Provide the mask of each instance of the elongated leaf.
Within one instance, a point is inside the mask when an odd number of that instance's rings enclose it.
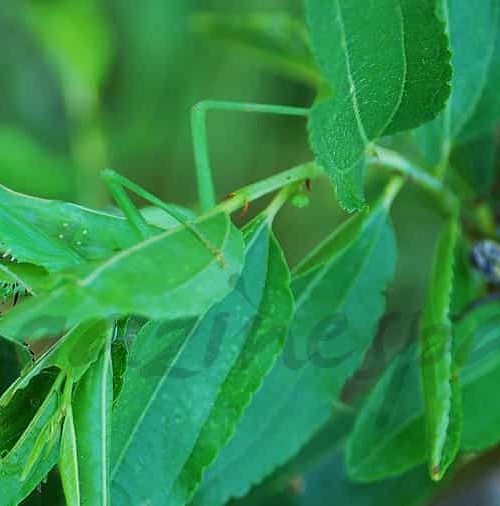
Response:
[[[0,334],[15,340],[27,339],[31,340],[56,333],[85,321],[134,314],[154,319],[167,318],[180,318],[200,314],[228,293],[240,271],[243,258],[241,234],[231,223],[227,215],[219,213],[195,223],[201,237],[208,238],[209,244],[202,240],[188,228],[180,227],[159,234],[113,256],[108,260],[59,288],[26,301],[9,312],[0,322]]]
[[[290,459],[328,420],[345,382],[360,365],[375,333],[378,320],[384,309],[384,292],[394,273],[396,257],[396,247],[388,212],[391,196],[372,208],[371,213],[358,215],[337,231],[297,270],[292,286],[297,301],[295,314],[284,351],[246,411],[234,437],[222,451],[213,466],[208,469],[201,487],[192,504],[199,506],[223,505],[230,497],[241,497],[278,467]]]
[[[452,348],[452,331],[449,317],[453,284],[453,270],[458,231],[457,219],[453,216],[446,225],[442,233],[435,253],[433,270],[420,324],[420,341],[421,369],[427,428],[430,473],[433,479],[439,480],[453,460],[459,447],[461,419],[460,406],[460,391],[453,386],[458,379],[453,379]]]
[[[363,204],[364,154],[368,144],[384,134],[412,128],[432,119],[442,109],[448,96],[451,71],[444,27],[435,17],[433,0],[385,0],[369,3],[359,0],[309,0],[306,2],[314,52],[325,79],[333,88],[333,96],[316,103],[311,112],[309,126],[312,147],[317,157],[334,181],[340,203],[348,212],[360,208]]]
[[[280,248],[271,234],[268,218],[257,218],[245,232],[246,246],[246,262],[240,279],[232,292],[198,321],[154,322],[147,324],[135,340],[130,356],[124,384],[114,412],[112,458],[112,493],[114,500],[124,505],[146,502],[174,505],[187,503],[200,482],[203,472],[232,434],[241,414],[272,364],[284,341],[292,311],[292,301],[289,285],[289,273]],[[138,458],[148,468],[147,474],[135,465]],[[163,486],[151,487],[152,480]]]
[[[65,498],[67,503],[76,506],[80,506],[81,502],[80,497],[80,484],[78,464],[78,450],[75,431],[72,404],[69,402],[65,409],[65,415],[61,437],[61,441],[59,459],[59,469]]]
[[[294,78],[316,86],[320,78],[310,49],[306,27],[297,19],[285,12],[264,12],[256,13],[235,15],[219,14],[202,14],[195,17],[194,23],[197,30],[212,37],[219,38],[251,50],[267,65]]]
[[[427,457],[424,442],[426,434],[423,398],[421,388],[418,354],[415,346],[395,359],[379,381],[365,403],[356,423],[348,446],[347,459],[350,477],[358,481],[372,481],[390,477],[409,470],[423,463]],[[497,305],[492,304],[476,309],[454,326],[454,333],[459,342],[468,342],[472,331],[474,347],[460,376],[463,390],[463,448],[481,447],[481,433],[485,435],[482,444],[487,446],[500,439],[500,434],[496,425],[497,413],[493,408],[494,391],[488,390],[490,372],[500,367],[500,311]],[[481,392],[490,392],[491,403],[485,397],[479,410],[476,394]]]
[[[398,475],[421,463],[424,453],[423,444],[427,436],[431,474],[436,479],[440,478],[455,456],[460,444],[461,421],[458,373],[452,361],[452,335],[449,315],[453,277],[454,254],[457,235],[456,221],[452,219],[445,227],[437,247],[429,290],[420,324],[420,374],[415,362],[415,354],[413,349],[397,358],[380,380],[357,420],[348,451],[348,469],[353,478],[362,481],[370,481]],[[415,410],[415,405],[422,403],[424,398],[427,416],[427,433],[419,414]]]
[[[468,138],[477,127],[471,126],[471,133],[467,133],[467,123],[476,117],[476,109],[480,103],[482,109],[495,108],[496,92],[493,97],[492,89],[498,89],[498,62],[493,61],[497,34],[500,24],[500,3],[496,0],[486,0],[479,5],[463,0],[441,0],[442,9],[449,33],[452,55],[453,70],[452,93],[446,108],[438,118],[418,131],[417,136],[425,158],[433,165],[445,164],[452,148],[459,137]],[[492,126],[492,121],[485,123],[483,132],[487,132]],[[482,100],[484,92],[486,105]]]
[[[111,423],[112,383],[110,352],[109,346],[106,345],[96,362],[91,365],[77,386],[73,404],[74,416],[74,426],[76,437],[79,494],[82,505],[103,506],[110,504],[109,485],[109,448]]]
[[[0,398],[0,484],[2,488],[2,500],[5,496],[5,504],[10,504],[8,497],[13,497],[12,504],[17,505],[20,500],[31,492],[57,462],[60,427],[59,422],[62,418],[58,401],[59,393],[58,388],[54,386],[54,379],[58,372],[68,376],[76,382],[95,359],[105,339],[109,339],[109,326],[103,323],[92,323],[73,330],[66,335],[45,355],[19,377]],[[43,415],[41,409],[49,403],[49,399],[53,399],[54,407],[47,416]],[[7,492],[3,495],[4,485]]]
[[[385,372],[368,399],[358,417],[348,446],[347,463],[349,474],[355,481],[373,481],[399,475],[425,461],[425,425],[423,421],[423,404],[419,370],[416,349],[412,346],[411,351],[396,358]],[[416,412],[415,405],[421,409]]]

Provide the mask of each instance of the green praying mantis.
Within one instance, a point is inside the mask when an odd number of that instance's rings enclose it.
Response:
[[[174,205],[165,202],[135,183],[110,169],[103,170],[102,176],[120,212],[116,214],[85,208],[74,204],[39,199],[19,194],[0,186],[0,284],[4,295],[17,303],[23,295],[38,295],[24,302],[22,311],[16,307],[0,320],[0,335],[18,341],[27,335],[35,339],[61,331],[89,318],[98,319],[134,314],[152,319],[179,318],[202,313],[228,293],[237,280],[245,259],[244,245],[241,234],[231,222],[230,215],[239,209],[246,209],[249,203],[271,193],[278,192],[264,213],[272,220],[277,211],[308,182],[324,175],[325,171],[315,161],[302,164],[234,191],[218,205],[208,147],[207,114],[213,111],[292,116],[308,119],[310,108],[207,100],[194,105],[191,114],[192,136],[201,216],[193,218]],[[442,183],[418,168],[395,152],[373,145],[367,161],[394,171],[435,193],[444,192]],[[162,223],[154,222],[131,202],[128,192],[133,193],[164,213]]]
[[[194,219],[187,218],[177,207],[165,202],[130,180],[110,169],[103,170],[102,176],[120,212],[115,214],[89,209],[73,204],[34,198],[0,187],[0,278],[5,294],[12,297],[14,307],[0,320],[0,335],[15,341],[36,339],[55,334],[89,319],[105,319],[134,314],[153,319],[178,318],[201,314],[230,291],[241,272],[245,255],[242,235],[230,221],[230,214],[256,199],[273,192],[278,193],[265,212],[270,221],[281,207],[305,181],[319,177],[324,171],[314,163],[306,163],[236,191],[217,206],[212,172],[209,160],[206,121],[207,113],[213,110],[288,115],[307,117],[309,109],[283,106],[211,101],[203,101],[192,108],[192,131],[200,204],[202,215]],[[133,204],[128,192],[133,193],[164,212],[169,221],[168,227],[155,225]],[[25,295],[30,295],[20,305],[16,303]]]

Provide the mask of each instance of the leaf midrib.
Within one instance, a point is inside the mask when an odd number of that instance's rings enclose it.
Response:
[[[339,26],[341,38],[341,46],[344,50],[345,61],[348,80],[350,86],[349,93],[352,95],[353,107],[359,132],[365,145],[370,144],[361,118],[357,94],[357,90],[352,73],[349,50],[345,30],[341,4],[339,0],[335,0],[337,14],[336,19]]]
[[[259,323],[258,316],[263,303],[263,295],[267,286],[268,275],[269,271],[269,248],[268,251],[266,266],[266,283],[263,288],[259,302],[258,308],[256,308],[255,315],[250,329],[247,334],[247,336],[251,336]],[[176,474],[172,481],[171,491],[173,489],[177,480],[184,469],[186,464],[191,457],[196,446],[198,439],[198,437],[189,454],[180,470]],[[224,380],[219,388],[219,392],[225,384],[227,379],[233,368],[236,362],[241,355],[241,353],[239,353]],[[210,408],[204,422],[205,423],[209,417],[213,408],[218,395],[216,395],[212,401]],[[212,459],[212,460],[205,465],[203,469],[207,469],[212,462],[216,459],[218,452]],[[258,234],[255,234],[249,244],[249,248],[257,239]],[[202,479],[199,479],[196,485],[200,484]],[[262,385],[264,378],[261,378],[260,384]],[[237,423],[233,424],[233,430]],[[244,349],[245,345],[243,345],[242,350]],[[249,338],[245,338],[245,342]],[[252,395],[250,398],[250,403],[251,401]],[[242,406],[243,409],[246,406]],[[240,411],[240,417],[242,412]],[[234,436],[234,429],[233,434]]]
[[[231,465],[245,454],[250,446],[263,435],[272,424],[276,416],[283,408],[287,404],[289,399],[289,395],[281,397],[280,402],[276,403],[271,415],[266,422],[259,427],[259,429],[247,444],[244,449],[227,462],[219,470],[218,474],[209,476],[203,484],[208,484],[212,482]],[[377,244],[384,226],[384,222],[382,220],[376,235],[376,240],[373,241],[357,274],[354,276],[338,306],[339,307],[344,303],[360,274],[364,269],[369,258],[376,244]],[[340,252],[333,257],[334,265],[328,262],[324,264],[315,276],[311,284],[313,288],[317,286],[327,271],[335,265],[335,261],[340,254]],[[291,392],[295,391],[297,385],[306,371],[310,369],[308,364],[299,373],[294,387]],[[304,293],[296,300],[295,314],[296,314],[305,297]],[[304,291],[310,293],[312,290]]]

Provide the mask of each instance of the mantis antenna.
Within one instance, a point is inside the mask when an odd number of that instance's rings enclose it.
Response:
[[[216,201],[212,170],[210,164],[208,150],[207,125],[206,116],[209,111],[223,111],[268,114],[307,117],[309,114],[309,109],[305,108],[293,107],[278,105],[271,105],[222,101],[206,100],[200,102],[193,106],[191,115],[192,135],[197,179],[200,204],[202,212],[207,212],[215,206]]]

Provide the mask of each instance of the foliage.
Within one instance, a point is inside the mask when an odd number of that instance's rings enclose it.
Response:
[[[308,89],[313,103],[285,106],[209,100],[194,106],[191,121],[200,206],[167,203],[126,177],[104,168],[105,163],[126,158],[136,141],[153,154],[160,144],[156,125],[146,127],[162,97],[153,78],[144,74],[145,108],[130,85],[128,113],[146,130],[125,125],[107,101],[107,86],[120,96],[112,65],[121,60],[119,37],[110,20],[114,8],[126,19],[126,8],[85,0],[75,8],[65,0],[22,3],[0,19],[29,34],[57,81],[66,115],[69,152],[57,154],[17,126],[0,125],[0,175],[10,187],[0,186],[0,363],[0,487],[2,504],[136,505],[215,506],[226,504],[323,504],[334,499],[341,505],[425,504],[476,463],[470,458],[499,444],[500,407],[496,398],[500,369],[500,307],[494,285],[500,285],[500,244],[495,242],[496,128],[499,121],[500,0],[485,0],[480,6],[461,0],[305,0],[305,21],[291,12],[198,13],[191,24],[199,36],[222,40],[250,50],[266,69]],[[219,111],[305,118],[314,159],[245,185],[218,202],[208,154],[207,112]],[[326,238],[313,248],[300,222],[314,196],[311,185],[334,189],[341,209],[349,214],[338,227],[328,214],[332,193],[318,203]],[[156,16],[127,13],[145,55],[161,47],[174,52],[175,43],[148,29]],[[413,315],[401,340],[386,341],[387,322],[409,318],[394,315],[394,291],[403,278],[405,290],[395,294]],[[436,236],[421,234],[409,216],[426,207],[433,216]],[[303,237],[302,259],[291,269],[289,238]],[[173,2],[168,14],[177,16],[176,30],[188,25],[184,4]],[[144,63],[133,57],[123,63],[122,78]],[[247,219],[249,204],[270,195],[268,201]],[[412,269],[406,269],[408,249],[417,251]],[[163,7],[151,0],[149,13],[158,14]],[[40,178],[17,186],[15,168],[23,179]],[[106,186],[115,203],[106,207]],[[74,196],[81,204],[58,200]],[[326,475],[329,489],[320,489]]]

